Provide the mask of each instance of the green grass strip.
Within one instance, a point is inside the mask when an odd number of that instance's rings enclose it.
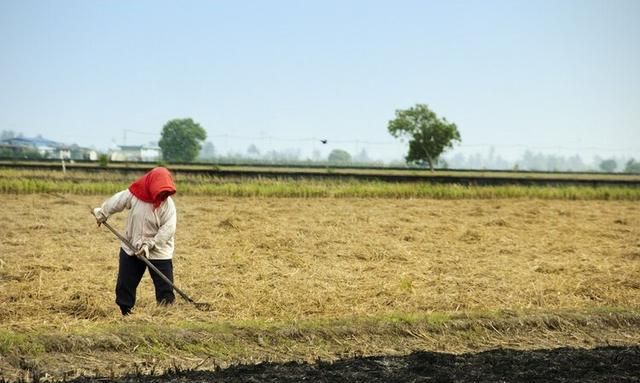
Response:
[[[406,199],[413,198],[436,199],[492,199],[515,198],[556,199],[563,200],[626,200],[635,201],[640,200],[640,188],[621,186],[594,187],[590,186],[478,186],[448,185],[421,183],[391,183],[371,181],[285,181],[254,180],[238,182],[193,183],[177,183],[179,193],[185,195],[233,197],[321,198],[387,198]],[[83,195],[100,195],[111,194],[128,187],[128,182],[114,181],[88,182],[84,181],[50,180],[22,178],[1,178],[0,183],[0,193],[13,194],[57,193]]]
[[[120,323],[87,323],[74,326],[64,330],[54,330],[35,327],[27,331],[0,329],[0,355],[36,355],[44,353],[136,352],[147,354],[156,352],[167,355],[176,352],[185,352],[232,359],[258,355],[260,350],[269,347],[281,349],[296,345],[305,347],[303,354],[313,349],[322,348],[329,353],[346,348],[357,348],[363,339],[386,342],[390,345],[403,342],[402,338],[421,337],[427,339],[444,337],[463,346],[467,341],[480,342],[489,334],[510,339],[510,334],[539,334],[550,331],[564,332],[570,334],[576,331],[601,330],[636,329],[640,322],[640,314],[635,310],[612,309],[599,311],[573,311],[546,313],[504,313],[498,312],[457,314],[437,313],[392,314],[363,318],[322,319],[299,321],[266,322],[260,320],[240,322],[196,322],[188,321],[160,324],[124,321]]]

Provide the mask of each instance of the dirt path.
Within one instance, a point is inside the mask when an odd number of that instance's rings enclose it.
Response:
[[[320,382],[530,382],[640,382],[640,346],[630,347],[603,347],[590,350],[566,348],[530,351],[496,350],[473,354],[458,355],[428,352],[418,352],[405,356],[356,358],[340,360],[332,363],[263,363],[255,365],[242,365],[212,372],[196,371],[174,373],[162,376],[132,376],[111,381],[123,383],[128,382],[299,382],[303,381]],[[112,380],[83,378],[72,381],[78,383],[98,381],[103,382]]]

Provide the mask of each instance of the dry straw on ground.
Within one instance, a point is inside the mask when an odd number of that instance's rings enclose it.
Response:
[[[215,313],[200,312],[187,305],[167,310],[155,308],[151,282],[146,275],[140,288],[137,316],[157,315],[159,309],[165,321],[198,320],[295,320],[377,316],[397,313],[480,312],[507,310],[526,310],[550,312],[555,310],[640,307],[640,208],[636,202],[505,200],[437,201],[433,200],[216,198],[177,196],[176,201],[179,213],[175,262],[176,284],[199,300],[214,304]],[[17,196],[5,195],[0,256],[0,323],[7,328],[38,326],[67,326],[78,321],[115,321],[119,315],[113,302],[118,243],[106,229],[96,227],[86,206],[99,204],[105,197],[34,195]],[[112,219],[114,226],[122,228],[124,213]]]
[[[148,274],[142,280],[135,315],[123,321],[113,301],[119,243],[107,229],[96,227],[88,209],[108,197],[42,194],[4,195],[0,230],[0,348],[0,376],[21,376],[26,361],[64,377],[95,370],[105,374],[137,371],[139,365],[168,367],[178,360],[182,367],[213,366],[238,361],[309,359],[353,355],[405,353],[417,349],[443,350],[456,352],[499,347],[535,348],[567,345],[638,344],[640,296],[640,206],[635,201],[571,201],[524,199],[464,200],[332,198],[252,198],[177,196],[178,224],[175,269],[176,284],[197,300],[213,304],[214,312],[203,312],[180,300],[174,307],[156,307]],[[125,212],[109,220],[122,231]]]

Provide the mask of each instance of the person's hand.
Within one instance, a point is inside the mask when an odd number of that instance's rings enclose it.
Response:
[[[92,212],[93,212],[94,217],[96,218],[96,222],[99,228],[101,225],[101,224],[107,221],[107,218],[103,215],[102,210],[101,208],[94,208]]]
[[[136,256],[143,256],[146,258],[150,257],[149,256],[149,245],[147,244],[143,244],[135,253]]]

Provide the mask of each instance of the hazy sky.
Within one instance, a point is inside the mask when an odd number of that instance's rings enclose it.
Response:
[[[371,158],[401,158],[407,146],[390,137],[386,128],[395,111],[421,102],[430,105],[435,112],[458,125],[463,141],[457,152],[487,152],[491,146],[506,157],[519,155],[526,150],[584,155],[640,155],[640,0],[568,1],[224,1],[48,1],[0,0],[0,130],[12,130],[31,137],[40,134],[49,139],[104,149],[124,142],[135,145],[158,140],[162,126],[171,118],[191,117],[202,125],[219,152],[244,151],[252,142],[262,149],[300,149],[305,155],[315,148],[325,153],[339,147],[355,154],[365,147]],[[320,137],[330,140],[326,146],[319,143]]]

